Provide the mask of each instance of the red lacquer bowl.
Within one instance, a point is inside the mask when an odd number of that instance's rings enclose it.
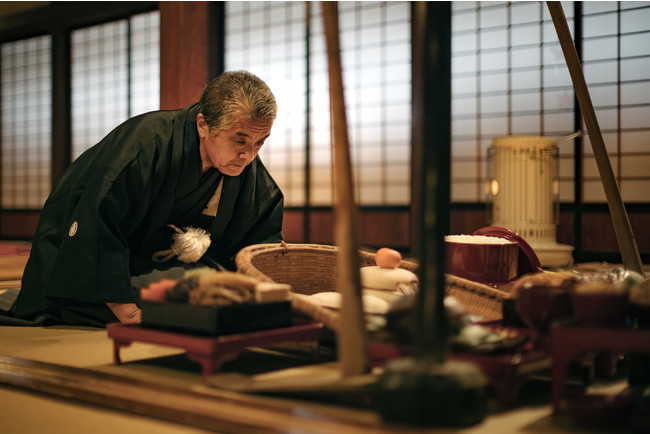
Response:
[[[518,234],[506,228],[495,226],[487,226],[477,230],[471,235],[482,235],[499,237],[517,243],[519,249],[517,271],[517,276],[520,277],[526,274],[535,273],[541,270],[541,263],[534,250],[526,240]]]
[[[450,236],[446,242],[447,265],[446,270],[450,274],[473,281],[488,284],[504,284],[517,278],[518,256],[519,251],[517,244],[509,241],[505,244],[483,244],[476,242],[460,242],[455,240],[467,238],[456,236]],[[473,238],[479,240],[487,238],[479,236]]]

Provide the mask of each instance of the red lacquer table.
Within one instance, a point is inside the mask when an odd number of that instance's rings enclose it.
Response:
[[[579,356],[591,352],[605,352],[627,354],[631,353],[650,354],[650,329],[641,329],[592,327],[579,326],[569,323],[556,323],[552,329],[551,352],[553,361],[552,374],[552,398],[554,410],[559,411],[566,410],[568,405],[565,395],[565,385],[568,365]]]
[[[495,390],[497,402],[500,407],[505,408],[513,404],[519,387],[532,374],[549,369],[552,364],[551,354],[544,349],[536,348],[533,332],[527,329],[515,329],[520,333],[530,335],[531,339],[518,350],[489,353],[482,353],[454,350],[449,353],[448,358],[452,360],[471,362],[478,366],[485,375],[488,382]],[[401,351],[394,346],[377,343],[371,343],[370,348],[372,359],[379,366],[388,360],[410,355],[410,351]],[[482,324],[488,327],[501,328],[500,321],[489,321]]]
[[[318,344],[323,332],[323,323],[315,322],[267,330],[219,336],[202,336],[185,334],[164,330],[144,327],[140,324],[126,324],[116,323],[107,325],[108,338],[113,339],[113,357],[116,364],[121,363],[120,356],[120,349],[129,346],[134,342],[140,342],[183,349],[187,352],[187,357],[201,365],[203,378],[208,377],[219,370],[223,363],[234,358],[246,348],[255,346],[262,347],[285,342],[307,342],[311,344],[316,358],[318,348]]]

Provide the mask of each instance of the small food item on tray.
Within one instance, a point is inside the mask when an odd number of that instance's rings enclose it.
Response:
[[[495,328],[485,326],[478,324],[468,324],[460,330],[460,333],[451,337],[450,342],[454,349],[467,352],[480,353],[515,352],[521,350],[524,344],[529,341],[529,336],[514,330]]]
[[[411,271],[404,268],[397,268],[401,263],[401,256],[398,252],[391,249],[383,248],[377,252],[375,259],[377,266],[371,266],[361,267],[360,273],[361,284],[364,294],[371,295],[382,298],[389,302],[393,302],[398,297],[402,295],[412,295],[418,292],[418,278],[416,274]]]
[[[210,306],[227,306],[233,304],[249,303],[254,299],[253,290],[249,288],[236,288],[217,285],[202,286],[200,285],[191,291],[189,301],[191,305]]]
[[[386,315],[392,310],[404,304],[401,299],[413,297],[418,289],[418,279],[415,273],[404,268],[398,268],[402,263],[401,254],[395,250],[387,248],[380,248],[375,255],[375,266],[365,266],[360,268],[360,277],[362,289],[362,300],[363,312],[368,315]],[[326,291],[312,294],[309,298],[318,305],[332,309],[340,309],[342,301],[341,294],[335,291]]]
[[[181,280],[167,287],[163,299],[142,300],[142,322],[145,327],[162,328],[189,333],[220,335],[286,327],[292,324],[291,285],[262,282],[255,278],[234,272],[205,269],[193,272]]]
[[[142,300],[153,301],[164,301],[166,297],[166,293],[172,288],[177,285],[178,281],[170,279],[164,279],[151,283],[148,287],[140,289],[140,297]]]
[[[215,269],[210,267],[205,266],[207,267],[201,267],[189,269],[184,273],[184,278],[197,277],[198,277],[205,274],[211,274],[216,273],[219,271]]]
[[[218,286],[223,286],[233,288],[245,289],[252,291],[259,280],[255,278],[239,273],[227,271],[216,271],[213,273],[207,273],[199,275],[199,287]]]
[[[205,273],[198,276],[198,286],[189,292],[189,302],[196,305],[213,306],[223,306],[235,303],[265,303],[290,300],[291,285],[268,282],[261,282],[255,278],[238,273],[226,271],[221,271],[213,273]]]
[[[376,253],[375,257],[375,261],[378,266],[382,268],[394,269],[400,266],[402,261],[402,256],[398,251],[388,248],[380,248]]]
[[[382,298],[367,294],[363,294],[362,299],[363,311],[367,314],[375,314],[382,315],[388,312],[390,306],[389,303]],[[342,302],[342,297],[340,293],[332,291],[326,291],[317,293],[311,295],[309,298],[321,306],[333,309],[340,309]]]
[[[360,268],[360,277],[362,289],[362,303],[364,313],[374,315],[384,315],[397,305],[401,297],[412,296],[418,291],[418,278],[414,273],[406,269],[397,267],[401,264],[401,255],[397,251],[382,247],[375,256],[376,266],[366,266]],[[341,294],[335,291],[324,291],[308,296],[312,301],[319,305],[332,309],[341,309]]]
[[[182,303],[189,303],[189,294],[191,290],[195,289],[198,285],[198,276],[192,276],[194,277],[185,278],[180,281],[172,288],[166,292],[165,297],[165,301],[171,302]]]
[[[259,282],[255,285],[254,292],[254,298],[257,303],[264,303],[289,300],[291,296],[291,285],[271,282]]]
[[[418,288],[418,279],[415,273],[404,268],[399,268],[402,262],[401,254],[395,250],[387,248],[380,248],[375,255],[375,260],[376,266],[371,266],[361,267],[360,271],[361,285],[363,289],[389,291],[399,294],[413,294],[417,292]]]
[[[368,289],[389,291],[398,294],[413,294],[417,292],[418,288],[418,278],[412,271],[401,268],[388,269],[377,266],[360,267],[361,283],[363,289]]]
[[[418,290],[418,278],[416,274],[404,268],[399,268],[401,261],[401,255],[396,251],[386,248],[381,248],[375,257],[376,266],[366,266],[360,268],[360,276],[364,309],[365,313],[384,315],[400,306],[403,298],[414,297]]]
[[[287,284],[280,284],[272,282],[261,282],[252,277],[228,271],[218,271],[207,267],[188,271],[182,280],[163,279],[150,285],[146,288],[141,289],[140,293],[141,299],[147,301],[184,303],[207,306],[223,306],[235,303],[267,303],[290,300],[291,294],[291,286]]]

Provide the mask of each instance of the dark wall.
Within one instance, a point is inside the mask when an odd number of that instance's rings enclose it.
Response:
[[[605,210],[587,210],[580,213],[579,231],[576,235],[575,211],[561,211],[557,232],[557,242],[575,246],[574,258],[575,262],[603,262],[617,263],[621,262],[617,241],[610,215],[605,206]],[[405,207],[401,209],[361,209],[359,214],[360,224],[360,241],[362,245],[369,248],[390,247],[409,254],[410,248],[410,210]],[[309,210],[308,216],[310,220],[308,237],[303,232],[305,214],[304,210],[286,210],[283,228],[286,241],[293,243],[333,243],[333,213],[331,209]],[[489,225],[489,216],[483,204],[451,204],[449,234],[469,234],[482,227]],[[650,263],[650,213],[642,206],[629,209],[629,219],[644,263]]]

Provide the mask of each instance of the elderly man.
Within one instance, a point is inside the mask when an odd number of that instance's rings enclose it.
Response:
[[[277,111],[275,97],[264,82],[247,71],[223,73],[206,86],[198,103],[180,110],[153,112],[135,117],[123,123],[77,159],[64,175],[44,205],[18,297],[11,310],[13,317],[38,322],[101,326],[114,321],[131,322],[140,320],[136,291],[156,280],[181,277],[187,268],[209,265],[215,268],[232,269],[234,256],[241,248],[251,244],[282,240],[283,195],[257,155],[270,133]],[[175,233],[187,228],[208,232],[211,245],[199,260],[191,263],[181,262],[170,248]]]

